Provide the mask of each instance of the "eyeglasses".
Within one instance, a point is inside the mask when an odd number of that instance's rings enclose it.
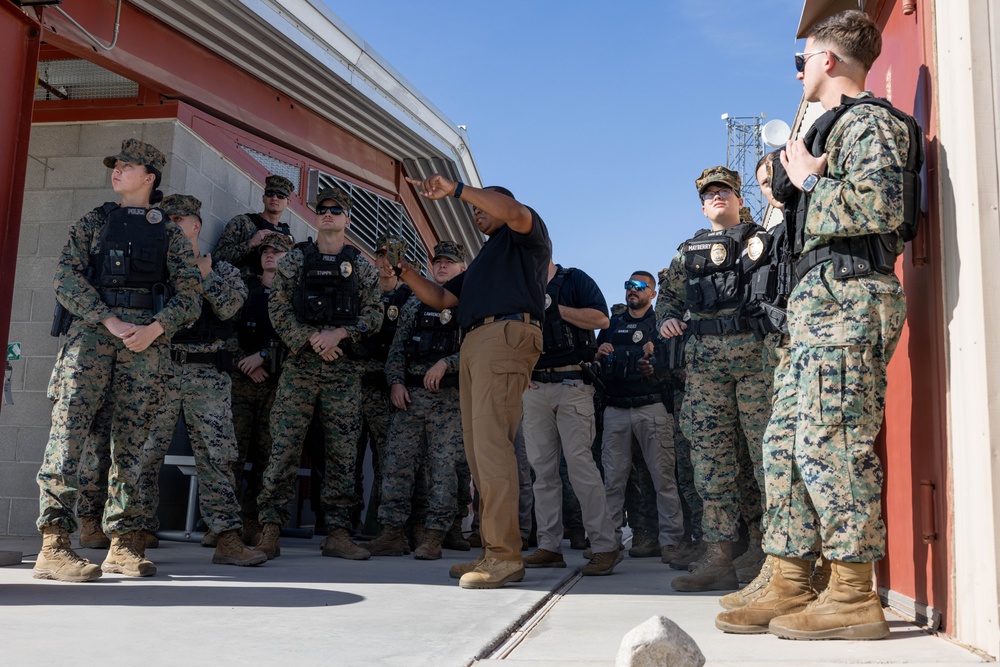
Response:
[[[341,206],[335,205],[329,206],[317,206],[316,211],[317,214],[322,215],[329,213],[333,215],[339,215],[345,212]]]
[[[827,50],[820,50],[818,51],[798,53],[794,54],[796,71],[800,73],[804,71],[805,64],[809,57],[820,54],[828,53],[834,57],[838,61],[842,63],[845,61],[834,52]]]
[[[700,198],[703,203],[706,203],[716,198],[716,195],[724,201],[728,200],[733,194],[734,191],[730,188],[722,188],[717,190],[701,193]]]
[[[276,198],[284,200],[289,196],[281,192],[270,190],[264,191],[264,196],[268,198]]]
[[[626,291],[633,290],[638,291],[642,291],[650,287],[649,284],[643,281],[633,280],[629,280],[624,282],[624,287]]]

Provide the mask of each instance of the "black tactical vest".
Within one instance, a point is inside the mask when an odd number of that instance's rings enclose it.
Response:
[[[235,333],[234,319],[222,320],[215,312],[212,306],[207,299],[203,299],[201,313],[195,322],[180,329],[172,337],[171,342],[183,344],[208,343],[229,338]],[[217,265],[213,257],[212,264],[213,268]]]
[[[125,289],[152,290],[154,285],[170,285],[166,259],[168,250],[166,234],[167,216],[158,208],[121,207],[111,202],[98,209],[107,217],[107,223],[101,233],[97,252],[91,258],[91,265],[94,269],[93,285],[99,289]]]
[[[457,319],[451,309],[439,311],[421,303],[416,313],[414,322],[411,328],[409,339],[403,342],[404,354],[408,362],[436,362],[459,351],[459,328]]]
[[[320,252],[316,244],[311,240],[297,245],[304,255],[304,261],[293,294],[293,306],[299,322],[319,326],[345,326],[355,323],[360,312],[360,285],[357,269],[360,252],[353,246],[345,245],[338,255],[327,255]]]
[[[270,320],[268,308],[268,297],[271,289],[264,286],[259,276],[252,275],[245,278],[248,289],[248,296],[243,306],[239,321],[236,326],[236,332],[241,349],[250,353],[270,347],[271,342],[280,339]]]
[[[254,224],[257,230],[266,230],[280,233],[287,236],[291,236],[289,225],[280,221],[276,224],[272,224],[265,219],[258,212],[247,215]]]
[[[655,317],[648,317],[638,320],[628,318],[624,315],[612,317],[606,340],[614,347],[613,353],[601,359],[602,377],[609,396],[624,397],[648,395],[659,391],[658,386],[649,383],[639,371],[637,364],[644,357],[643,346],[649,342],[658,340]]]
[[[749,289],[753,273],[759,267],[767,262],[770,248],[770,238],[761,227],[753,223],[741,223],[731,228],[719,231],[702,230],[693,238],[682,244],[681,251],[684,255],[687,284],[685,308],[695,313],[710,313],[742,307],[749,301]]]
[[[536,369],[555,368],[578,363],[582,361],[589,362],[593,360],[596,349],[596,340],[593,331],[582,329],[563,320],[559,312],[560,296],[563,285],[573,270],[557,266],[557,272],[546,288],[546,307],[543,325],[543,352],[535,366]]]
[[[368,351],[370,358],[383,362],[387,360],[388,353],[397,329],[399,316],[403,306],[411,294],[409,287],[401,283],[398,287],[390,293],[383,292],[380,300],[383,306],[383,318],[381,326],[377,333],[363,339],[362,344]]]

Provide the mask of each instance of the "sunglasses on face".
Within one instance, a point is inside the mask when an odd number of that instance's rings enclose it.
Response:
[[[733,190],[730,188],[723,188],[718,190],[705,192],[700,194],[700,198],[703,203],[706,203],[716,198],[716,195],[724,201],[728,200],[733,194]]]
[[[649,286],[647,282],[636,280],[627,280],[624,284],[626,291],[633,290],[638,291],[642,291],[648,288]]]
[[[270,190],[264,191],[264,196],[270,198],[276,198],[284,200],[289,196],[281,192]]]
[[[341,206],[335,205],[328,206],[317,206],[316,210],[317,214],[322,215],[329,213],[333,215],[338,215],[343,214],[344,210]]]
[[[834,57],[838,61],[842,63],[845,61],[836,54],[828,50],[819,50],[819,51],[796,53],[794,55],[796,71],[800,73],[804,71],[806,61],[811,57],[819,54],[828,53]]]

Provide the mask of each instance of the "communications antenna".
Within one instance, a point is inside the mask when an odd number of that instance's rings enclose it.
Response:
[[[742,185],[741,193],[744,199],[744,205],[750,208],[754,221],[763,225],[762,218],[767,205],[756,179],[755,166],[764,153],[764,148],[761,129],[766,115],[762,113],[758,116],[742,117],[732,117],[728,114],[722,114],[721,118],[727,123],[727,167],[739,173],[741,177]]]

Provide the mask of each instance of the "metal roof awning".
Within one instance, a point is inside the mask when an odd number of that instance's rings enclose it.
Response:
[[[805,0],[800,20],[796,34],[797,39],[805,38],[808,31],[814,24],[839,12],[851,9],[858,9],[864,11],[866,5],[871,4],[871,0]]]

